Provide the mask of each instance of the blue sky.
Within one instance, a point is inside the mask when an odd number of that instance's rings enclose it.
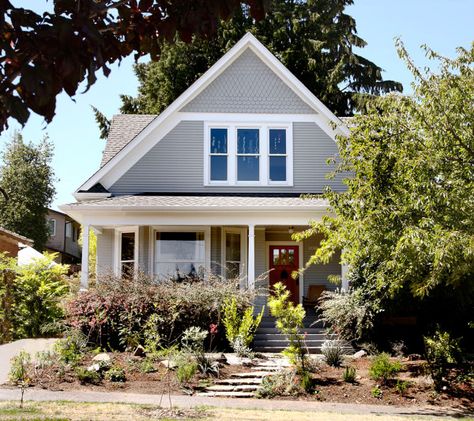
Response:
[[[356,19],[359,35],[369,43],[360,53],[380,66],[385,70],[384,78],[397,80],[404,84],[405,92],[410,92],[411,77],[397,55],[394,45],[394,38],[400,36],[417,64],[424,66],[428,63],[420,46],[426,44],[442,54],[452,57],[456,54],[455,47],[462,46],[468,48],[474,40],[474,0],[355,0],[355,4],[346,10]],[[136,95],[137,82],[132,69],[134,59],[128,58],[119,65],[113,67],[111,75],[107,78],[100,76],[94,86],[86,94],[79,94],[72,100],[65,94],[58,97],[56,118],[47,126],[39,116],[32,116],[23,129],[12,121],[9,129],[0,135],[0,145],[4,145],[15,129],[21,130],[26,140],[37,141],[47,134],[55,144],[55,155],[53,165],[58,180],[56,184],[57,193],[53,205],[54,209],[59,204],[75,201],[71,193],[98,168],[104,143],[99,137],[99,132],[90,106],[94,105],[109,117],[118,112],[120,104],[120,94]]]

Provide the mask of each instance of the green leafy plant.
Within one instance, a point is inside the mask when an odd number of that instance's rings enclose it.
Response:
[[[268,304],[271,315],[276,318],[276,326],[281,333],[287,336],[289,341],[289,345],[283,352],[299,370],[306,371],[305,367],[306,357],[306,351],[304,345],[304,336],[300,331],[303,327],[303,320],[306,314],[301,304],[295,305],[290,301],[289,297],[290,293],[282,283],[278,282],[273,287],[273,292],[268,299]]]
[[[409,386],[410,385],[408,381],[397,380],[395,387],[396,392],[402,396],[405,396],[407,390]]]
[[[428,368],[433,379],[436,390],[440,390],[446,382],[446,377],[451,367],[458,362],[461,352],[458,340],[452,338],[448,332],[444,332],[437,330],[433,336],[424,338],[426,358],[428,362]]]
[[[22,408],[23,406],[25,389],[30,385],[31,381],[31,377],[29,371],[30,366],[31,362],[31,357],[29,353],[22,350],[17,356],[13,357],[11,361],[11,365],[9,375],[9,380],[14,384],[20,387],[21,391],[20,407]]]
[[[176,367],[175,371],[177,380],[181,384],[187,384],[193,377],[197,373],[198,369],[198,364],[192,356],[186,353],[181,353],[176,356],[175,361]]]
[[[71,330],[67,332],[65,337],[57,341],[54,346],[54,350],[57,354],[60,361],[66,364],[75,365],[79,363],[83,357],[87,346],[87,337],[81,332],[77,330]]]
[[[140,363],[139,368],[139,370],[143,373],[149,373],[156,372],[157,370],[152,359],[148,358],[146,358]]]
[[[342,378],[343,376],[343,381],[347,383],[355,383],[356,377],[356,368],[351,366],[346,366],[343,372]]]
[[[373,358],[369,368],[369,374],[371,378],[377,381],[381,381],[383,383],[387,383],[388,380],[391,379],[401,370],[402,366],[400,362],[396,360],[392,362],[388,353],[381,353]]]
[[[224,301],[222,308],[223,312],[223,323],[225,327],[227,339],[234,350],[237,354],[241,353],[245,354],[250,347],[264,313],[264,306],[258,315],[254,317],[254,307],[248,307],[242,312],[239,308],[238,303],[235,297],[230,297]]]
[[[321,347],[321,352],[324,356],[325,360],[327,364],[334,367],[338,367],[342,365],[343,359],[343,343],[339,340],[326,340]]]
[[[305,386],[309,386],[309,382],[308,378],[302,381],[299,377],[295,369],[288,369],[276,374],[267,376],[263,378],[260,389],[257,390],[256,395],[259,398],[270,398],[278,396],[296,396],[300,395],[305,391],[302,384],[305,381]]]
[[[76,367],[74,371],[77,378],[81,384],[99,384],[102,378],[100,372],[93,370],[88,370],[87,368],[83,367]]]
[[[371,390],[371,393],[374,398],[381,399],[383,396],[383,392],[381,388],[377,385]]]
[[[125,370],[122,368],[117,366],[113,366],[105,373],[105,378],[111,382],[125,382],[126,380]]]
[[[160,326],[163,322],[163,318],[158,314],[155,313],[150,315],[144,326],[143,332],[144,340],[144,345],[145,351],[149,354],[157,354],[161,347],[161,337],[159,331]]]

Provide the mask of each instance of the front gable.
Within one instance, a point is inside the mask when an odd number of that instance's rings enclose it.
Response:
[[[145,116],[148,120],[136,131],[136,135],[129,141],[108,147],[115,155],[108,157],[103,166],[75,192],[78,200],[91,198],[91,188],[99,183],[110,193],[119,194],[131,193],[129,188],[133,183],[135,192],[164,191],[158,186],[166,180],[166,191],[183,191],[174,184],[189,169],[195,169],[195,173],[182,184],[189,186],[198,182],[200,191],[206,191],[206,171],[200,170],[209,159],[206,140],[209,135],[207,128],[210,124],[220,127],[229,125],[228,134],[236,136],[242,125],[259,128],[262,139],[263,160],[268,164],[268,132],[285,124],[288,141],[295,134],[294,156],[287,163],[295,164],[294,175],[303,169],[305,181],[301,184],[297,183],[293,186],[293,169],[288,167],[287,185],[294,192],[308,192],[308,185],[315,182],[313,170],[315,156],[306,156],[306,149],[321,150],[322,154],[318,157],[322,162],[337,153],[335,138],[337,134],[348,134],[348,128],[332,113],[274,56],[249,32],[226,54],[166,109],[158,116]],[[153,177],[164,171],[168,163],[174,171],[165,171],[168,177],[158,183]],[[194,136],[186,135],[175,137],[183,128],[191,128]],[[268,192],[288,190],[281,185],[267,188]],[[316,164],[318,174],[329,172]],[[298,156],[298,150],[303,152],[302,162]],[[226,190],[225,186],[218,188],[211,186],[215,190]],[[304,140],[298,143],[298,132]],[[251,190],[261,191],[256,184]],[[307,127],[311,130],[298,130],[299,127]],[[244,186],[234,190],[246,190]],[[155,188],[149,188],[150,181]],[[194,130],[200,126],[199,133]],[[107,141],[114,141],[115,136]],[[235,160],[236,148],[233,154]]]
[[[184,112],[229,113],[302,114],[316,114],[314,110],[305,102],[273,71],[251,49],[247,49],[200,93],[180,110]]]

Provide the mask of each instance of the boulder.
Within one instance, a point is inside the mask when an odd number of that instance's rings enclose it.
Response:
[[[93,359],[93,361],[100,362],[102,362],[109,363],[111,360],[110,356],[106,353],[98,353]]]
[[[353,354],[353,358],[356,359],[362,358],[366,356],[367,356],[367,352],[364,350],[360,350],[358,351]]]
[[[98,363],[94,363],[96,364],[93,364],[87,368],[87,371],[93,372],[91,371],[99,372],[101,369],[101,365]]]
[[[139,344],[133,353],[133,356],[138,357],[144,357],[146,356],[146,352],[144,348],[140,345]]]
[[[160,364],[168,368],[173,369],[176,367],[176,363],[173,361],[167,360],[163,360],[159,362],[161,363]]]

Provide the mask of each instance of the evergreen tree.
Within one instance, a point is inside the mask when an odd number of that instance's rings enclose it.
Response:
[[[53,170],[50,166],[53,154],[53,145],[46,137],[37,145],[30,143],[25,143],[21,134],[16,133],[6,147],[2,157],[3,161],[0,171],[0,188],[6,192],[8,199],[0,201],[0,226],[8,229],[32,239],[36,249],[43,250],[49,235],[46,218],[48,208],[52,201],[55,191],[53,184],[55,179]]]
[[[245,5],[230,21],[221,21],[216,38],[205,40],[196,37],[189,43],[179,41],[162,44],[160,61],[135,65],[135,72],[139,81],[138,97],[122,96],[121,113],[157,114],[161,112],[239,40],[247,31],[251,32],[332,111],[340,116],[352,115],[362,101],[372,96],[392,91],[402,91],[402,85],[394,81],[383,81],[382,69],[374,63],[354,52],[354,47],[364,47],[367,43],[357,35],[355,20],[344,12],[345,7],[352,4],[354,0],[272,0],[271,9],[264,20],[257,22],[252,18]],[[104,131],[105,125],[97,118],[100,128]]]

